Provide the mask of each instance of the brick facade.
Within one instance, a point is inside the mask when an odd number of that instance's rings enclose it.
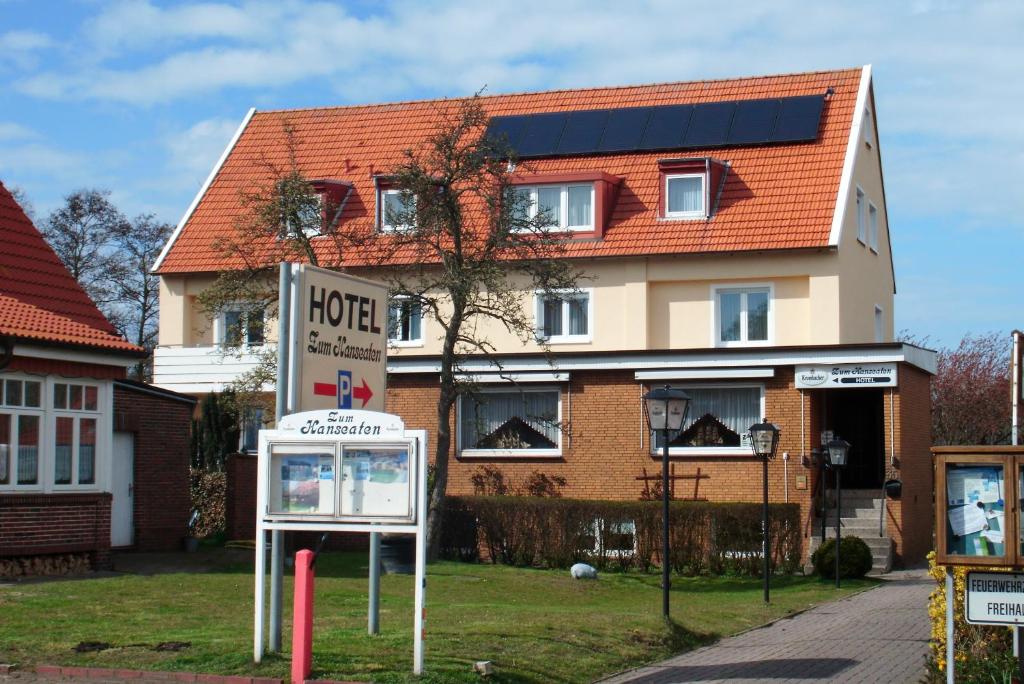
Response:
[[[107,493],[82,493],[78,494],[0,494],[0,558],[50,554],[88,552],[94,568],[107,568],[110,562],[110,525],[111,495]]]
[[[118,384],[114,392],[114,430],[134,433],[134,481],[133,512],[135,549],[141,551],[174,550],[181,548],[191,506],[189,471],[190,425],[193,409],[192,402],[154,392],[136,389]]]
[[[228,456],[225,466],[226,474],[226,499],[225,514],[226,532],[228,540],[244,540],[255,539],[255,520],[257,485],[257,459],[255,455],[233,454]]]

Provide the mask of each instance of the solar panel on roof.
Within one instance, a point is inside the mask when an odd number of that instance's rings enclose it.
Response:
[[[567,117],[566,113],[533,114],[527,124],[526,128],[518,146],[520,156],[546,156],[554,154],[566,123]]]
[[[608,110],[590,110],[573,112],[568,115],[567,121],[556,151],[557,154],[571,154],[590,153],[596,150],[604,130],[609,114]]]
[[[727,141],[730,145],[760,144],[767,142],[773,132],[780,104],[778,98],[769,100],[761,100],[741,101],[737,103]]]
[[[532,115],[517,115],[515,116],[505,116],[492,118],[487,130],[487,136],[500,143],[505,141],[513,150],[517,148],[527,123]]]
[[[644,135],[637,149],[642,150],[653,150],[679,148],[681,144],[694,109],[694,105],[672,105],[656,107],[652,109]]]
[[[824,95],[812,95],[787,98],[781,100],[775,128],[768,141],[777,143],[807,141],[816,139],[824,104]]]
[[[720,146],[726,143],[727,136],[736,106],[736,102],[716,102],[696,105],[690,121],[689,127],[683,140],[683,147],[703,147]]]
[[[638,107],[609,110],[608,119],[602,139],[595,150],[599,152],[611,152],[632,151],[637,150],[645,130],[653,107]]]

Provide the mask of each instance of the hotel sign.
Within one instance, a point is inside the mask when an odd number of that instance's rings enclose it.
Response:
[[[800,389],[850,389],[876,387],[894,387],[898,385],[896,363],[865,363],[863,364],[806,365],[795,366],[795,388]]]

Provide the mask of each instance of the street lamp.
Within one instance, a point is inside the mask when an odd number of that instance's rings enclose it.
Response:
[[[663,513],[662,585],[663,591],[663,617],[669,619],[669,592],[670,588],[669,565],[669,485],[668,474],[669,452],[669,432],[680,430],[685,420],[691,398],[684,392],[667,385],[663,388],[655,388],[643,395],[649,427],[652,432],[662,431],[663,435],[662,479]]]
[[[835,578],[836,588],[840,588],[840,573],[841,503],[841,470],[846,464],[850,443],[840,438],[834,438],[827,443],[827,451],[830,464],[835,470],[836,496],[835,549]]]
[[[763,468],[763,500],[762,543],[764,596],[765,603],[769,603],[770,584],[769,517],[768,461],[774,458],[778,445],[780,430],[765,419],[762,423],[752,425],[749,429],[750,440],[754,455],[762,460]]]

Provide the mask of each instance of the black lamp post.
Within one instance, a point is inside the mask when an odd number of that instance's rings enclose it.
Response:
[[[655,388],[643,395],[649,427],[654,432],[661,430],[663,435],[662,479],[663,511],[662,587],[663,591],[663,616],[668,620],[670,611],[669,606],[670,577],[669,556],[670,547],[669,538],[669,485],[668,474],[669,452],[669,433],[681,429],[689,408],[690,398],[684,391],[672,388],[667,385],[663,388]]]
[[[835,471],[836,493],[835,550],[835,580],[836,588],[840,588],[840,553],[841,531],[841,470],[846,464],[850,443],[840,438],[836,438],[829,441],[827,445],[827,451],[830,464]]]
[[[774,458],[778,445],[780,430],[765,419],[762,423],[752,425],[749,429],[751,444],[755,456],[762,460],[763,470],[763,497],[762,544],[763,566],[764,599],[765,603],[769,603],[770,583],[770,562],[768,464],[769,460]]]

